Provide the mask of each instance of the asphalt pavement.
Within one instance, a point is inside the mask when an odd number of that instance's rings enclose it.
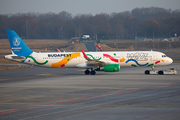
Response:
[[[123,119],[132,120],[138,120],[140,119],[147,120],[151,119],[156,120],[180,120],[180,70],[180,64],[174,63],[168,66],[156,67],[156,69],[167,69],[170,67],[177,67],[178,71],[178,75],[144,75],[144,70],[148,69],[145,67],[121,67],[120,71],[115,73],[103,72],[99,72],[95,75],[84,75],[84,70],[82,69],[71,68],[67,69],[55,69],[35,67],[26,69],[16,70],[0,71],[0,120],[65,120],[63,119],[72,120],[79,120],[83,119],[88,120],[110,120],[108,119],[119,120]]]
[[[94,43],[95,42],[89,41],[85,41],[83,42],[88,52],[89,51],[96,51],[96,47]]]

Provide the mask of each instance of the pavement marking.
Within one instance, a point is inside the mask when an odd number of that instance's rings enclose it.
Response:
[[[85,71],[85,69],[80,69],[82,70],[75,70],[78,71]]]
[[[139,98],[143,98],[144,97],[156,95],[166,93],[168,92],[159,92],[161,93],[157,93],[153,94],[155,93],[149,95],[145,95],[141,96],[142,97],[137,96],[130,98],[126,99],[122,99],[118,100],[120,99],[117,100],[106,102],[98,104],[90,105],[83,107],[79,107],[68,110],[60,111],[58,111],[50,113],[43,114],[35,116],[33,116],[25,118],[19,119],[20,120],[25,120],[29,119],[42,117],[55,114],[60,113],[67,112],[75,110],[78,110],[91,107],[102,105],[107,104],[109,104],[122,101],[134,99]],[[168,91],[170,92],[174,92],[176,90],[170,90],[172,91]],[[134,104],[136,103],[131,103]],[[64,119],[63,117],[62,119]]]
[[[140,90],[142,89],[132,89],[134,90],[130,90],[118,92],[107,94],[96,96],[89,97],[77,99],[65,101],[53,103],[41,105],[27,108],[16,109],[8,111],[0,112],[0,114],[2,114],[14,112],[25,110],[35,108],[39,108],[40,107],[53,105],[58,104],[66,103],[78,101],[83,100],[95,98],[106,96],[117,94],[130,92]]]
[[[10,80],[8,79],[0,79],[0,81],[3,80]]]
[[[64,76],[66,75],[60,75],[48,74],[38,74],[35,76],[42,76],[51,77]]]
[[[103,100],[109,100],[114,98],[118,98],[123,97],[121,96],[115,96],[117,97],[103,98],[99,100],[94,100],[87,102],[80,103],[76,104],[78,103],[74,104],[74,105],[78,105],[87,103],[91,103],[99,101],[104,101],[105,103],[96,104],[95,106],[97,106],[103,104],[107,104],[115,102],[113,101],[109,101],[111,102],[105,101]],[[128,100],[136,98],[140,98],[149,96],[154,95],[165,93],[168,93],[166,92],[162,92],[158,93],[154,94],[154,93],[150,95],[151,94],[147,95],[144,95],[140,97],[137,95],[136,96],[132,98],[128,98]],[[52,108],[48,109],[40,110],[32,112],[30,113],[35,113],[40,111],[44,111],[51,110],[54,108]],[[89,107],[93,107],[95,105],[91,106],[93,105],[88,106],[90,105],[83,107],[78,107],[78,109],[81,109]],[[157,89],[156,90],[152,89],[154,90],[150,90],[146,89],[149,90],[142,93],[144,93],[153,92],[151,91],[156,91]],[[55,108],[58,109],[56,108],[67,107],[72,106],[72,105],[68,105],[66,106],[62,106]],[[54,114],[54,112],[50,114],[49,113],[47,114],[42,115],[44,116]],[[29,118],[22,118],[22,120],[33,118],[31,117],[27,117]],[[34,119],[36,117],[41,117],[41,115],[37,115],[39,116],[33,116]],[[138,104],[139,103],[132,103],[128,105]],[[170,90],[172,91],[167,91],[169,92],[173,92],[177,90]],[[130,96],[131,95],[134,95],[134,93],[129,93],[131,94],[127,96]],[[59,112],[61,111],[57,112],[60,113],[61,113],[66,111],[66,110],[64,111]],[[22,115],[24,114],[18,114],[17,116]],[[70,110],[67,111],[72,111],[74,110],[74,109]],[[123,101],[121,98],[120,101]],[[7,119],[9,116],[6,116]],[[128,95],[122,95],[125,96],[126,96]],[[75,111],[77,109],[76,107]],[[28,111],[27,115],[29,113]],[[55,114],[57,113],[56,111]],[[159,88],[158,86],[157,88]],[[143,90],[142,88],[141,90]],[[144,102],[146,102],[145,100]],[[13,115],[15,116],[17,115]],[[3,116],[2,118],[4,118]]]
[[[133,89],[131,90],[123,91],[112,93],[102,95],[94,96],[83,98],[76,99],[65,101],[53,103],[47,104],[36,106],[25,108],[16,109],[7,111],[0,112],[0,114],[2,114],[14,112],[25,110],[30,109],[42,107],[47,106],[53,105],[66,103],[78,101],[82,100],[86,100],[89,99],[102,97],[107,96],[118,94],[131,92],[135,91],[148,89],[155,88],[167,87],[170,86],[179,85],[180,83],[176,83],[172,84],[166,85],[154,87],[144,88]]]

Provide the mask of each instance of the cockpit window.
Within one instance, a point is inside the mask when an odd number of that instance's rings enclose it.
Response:
[[[168,57],[166,55],[162,55],[162,57]]]

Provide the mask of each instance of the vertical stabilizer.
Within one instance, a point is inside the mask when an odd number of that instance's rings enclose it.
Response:
[[[24,42],[18,35],[14,30],[7,30],[7,33],[10,45],[12,52],[13,53],[19,56],[27,56],[31,54],[32,53],[34,52],[24,43]]]

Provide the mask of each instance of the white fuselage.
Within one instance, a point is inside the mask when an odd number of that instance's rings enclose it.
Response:
[[[95,71],[116,72],[120,71],[120,67],[127,66],[135,66],[133,67],[142,66],[146,66],[154,68],[154,66],[167,65],[172,63],[173,61],[171,58],[167,57],[164,53],[152,51],[126,51],[122,52],[114,51],[108,52],[104,51],[100,52],[87,52],[85,53],[82,49],[81,52],[67,52],[61,53],[63,52],[43,53],[37,53],[32,51],[19,36],[14,30],[6,30],[7,33],[12,53],[11,55],[5,55],[4,58],[7,59],[24,63],[43,67],[56,68],[71,68],[75,67],[88,68],[85,72],[85,74],[89,75],[87,74],[95,75],[96,73]]]
[[[134,67],[141,66],[154,66],[167,65],[172,63],[173,62],[171,58],[167,57],[164,53],[153,51],[130,51],[118,52],[116,51],[108,52],[102,51],[104,52],[86,52],[86,54],[90,59],[95,60],[101,62],[101,61],[107,64],[118,64],[122,67],[123,66],[136,66]],[[9,59],[17,61],[29,64],[36,65],[44,67],[58,68],[80,67],[86,68],[90,68],[90,66],[86,64],[87,60],[86,60],[81,52],[64,52],[58,53],[60,52],[44,53],[39,53],[33,52],[30,56],[26,56],[23,60],[19,61],[19,58],[18,60],[14,59],[11,58],[11,55],[8,56],[10,57],[6,56],[6,59]]]

